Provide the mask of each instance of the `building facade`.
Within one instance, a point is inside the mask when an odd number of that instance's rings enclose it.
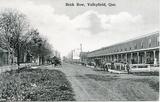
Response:
[[[8,58],[8,51],[4,49],[3,50],[0,46],[0,66],[7,65],[9,63]]]
[[[95,61],[93,60],[97,59],[101,61],[104,61],[109,63],[113,61],[118,63],[122,62],[126,62],[132,64],[159,64],[159,50],[160,46],[159,39],[159,31],[149,34],[142,37],[137,38],[120,43],[110,46],[106,47],[93,51],[89,52],[87,55],[87,60],[90,61]]]
[[[87,64],[87,56],[88,52],[81,52],[79,56],[80,56],[80,60],[81,64]]]

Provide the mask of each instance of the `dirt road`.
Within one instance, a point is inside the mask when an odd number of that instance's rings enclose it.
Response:
[[[85,67],[78,65],[67,64],[65,63],[62,68],[55,68],[65,73],[68,79],[71,83],[74,91],[75,93],[75,97],[77,101],[123,101],[127,100],[132,101],[154,101],[159,99],[159,93],[157,88],[159,85],[159,77],[157,76],[141,76],[122,74],[114,74],[106,72],[100,71],[94,71],[93,69]],[[48,67],[52,69],[54,67]]]

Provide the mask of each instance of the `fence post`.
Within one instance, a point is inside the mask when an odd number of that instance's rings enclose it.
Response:
[[[149,70],[150,73],[151,71],[151,67],[149,63],[148,66],[147,66]]]
[[[126,69],[126,65],[124,65],[125,69],[126,72],[127,67]]]

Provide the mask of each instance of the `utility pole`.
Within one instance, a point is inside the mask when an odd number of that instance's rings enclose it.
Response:
[[[80,44],[80,52],[82,52],[82,44]]]
[[[79,58],[80,56],[80,62],[82,62],[82,44],[80,44],[80,53]]]

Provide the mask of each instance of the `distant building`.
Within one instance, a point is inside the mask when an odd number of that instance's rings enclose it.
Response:
[[[81,52],[80,55],[80,62],[83,64],[87,64],[87,56],[88,52]]]
[[[80,51],[81,53],[80,49],[74,49],[73,52],[73,59],[78,60],[80,60]]]
[[[109,62],[114,61],[118,63],[121,62],[127,62],[131,64],[152,64],[156,63],[159,64],[159,47],[160,49],[159,40],[159,32],[153,32],[153,33],[146,35],[142,37],[137,38],[120,43],[110,46],[106,47],[87,53],[87,59],[90,61],[95,61],[93,60],[97,59],[101,61],[104,61]]]
[[[65,58],[66,61],[67,59],[67,62],[76,63],[80,63],[80,54],[81,50],[77,48],[78,49],[71,50]]]

